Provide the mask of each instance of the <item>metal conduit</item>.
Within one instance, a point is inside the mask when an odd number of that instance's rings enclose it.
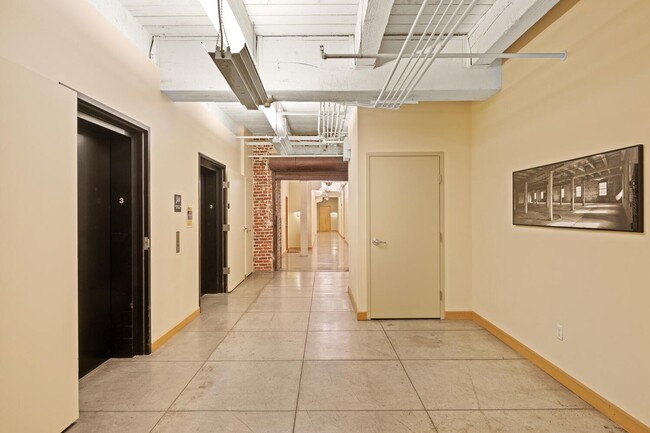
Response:
[[[391,70],[389,76],[383,86],[377,99],[373,105],[375,109],[377,108],[391,80],[394,75],[406,49],[408,42],[412,38],[415,31],[417,25],[427,5],[428,0],[424,0],[417,14],[413,24],[410,29],[405,41],[399,53],[395,64]]]
[[[444,49],[451,38],[456,32],[458,28],[464,21],[479,0],[473,0],[467,7],[464,12],[447,34],[447,35],[443,42],[433,47],[433,54],[427,63],[426,59],[422,66],[414,75],[413,78],[401,95],[401,97],[391,104],[388,108],[394,109],[398,109],[404,102],[412,92],[422,79],[433,63],[438,57],[442,50]],[[459,11],[465,0],[461,0],[461,2],[456,10],[454,16]]]
[[[410,66],[415,54],[418,50],[421,42],[429,31],[430,26],[433,22],[444,2],[440,1],[420,38],[420,40],[412,52],[408,62],[402,71],[400,76],[389,93],[386,99],[388,101],[392,101],[395,89],[406,71],[409,71],[404,80],[399,87],[395,94],[401,90],[412,70],[408,70]],[[433,29],[418,56],[415,62],[414,68],[420,60],[422,56],[426,51],[434,35],[437,33],[442,20],[448,13],[454,1],[452,0],[447,6],[441,16],[440,20]],[[454,16],[452,16],[447,23],[447,25],[453,20]],[[443,33],[446,29],[446,26],[443,30]],[[404,42],[408,44],[409,40]],[[439,34],[438,39],[441,38]],[[437,43],[437,39],[435,43]]]

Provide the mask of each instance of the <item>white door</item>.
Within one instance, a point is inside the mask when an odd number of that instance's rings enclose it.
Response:
[[[252,179],[246,179],[246,205],[245,226],[241,228],[245,234],[245,275],[248,276],[253,272],[253,183]]]
[[[384,318],[440,318],[440,275],[440,156],[408,156],[371,156],[369,165],[370,181],[369,189],[370,199],[369,215],[370,227],[370,313],[373,319]]]
[[[230,268],[230,273],[228,277],[228,291],[231,291],[242,282],[245,277],[246,247],[246,234],[242,225],[245,224],[245,213],[246,209],[245,202],[245,177],[239,173],[228,170],[227,175],[230,186],[228,193],[228,201],[229,205],[228,214],[228,224],[230,228],[228,235],[228,265]]]

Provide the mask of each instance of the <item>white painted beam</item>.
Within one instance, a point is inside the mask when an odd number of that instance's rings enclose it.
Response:
[[[391,12],[393,6],[394,0],[360,0],[355,33],[355,52],[361,54],[378,54],[384,36]],[[374,68],[375,64],[375,59],[357,59],[355,62],[355,68]]]
[[[487,52],[502,53],[528,30],[534,24],[560,1],[558,0],[497,0],[471,31],[468,36],[468,44],[471,53],[483,53]],[[495,58],[474,60],[473,66],[487,66],[493,63]],[[557,51],[561,51],[564,47],[558,47]]]
[[[240,28],[246,43],[254,58],[255,57],[256,49],[256,37],[253,25],[243,0],[226,0],[231,10],[235,20]]]
[[[324,41],[316,39],[310,39],[299,44],[287,43],[291,50],[281,51],[264,44],[264,51],[260,53],[259,72],[268,94],[278,101],[325,101],[368,104],[376,98],[392,66],[392,61],[374,69],[350,69],[350,60],[320,60],[319,45]],[[236,98],[200,43],[195,41],[160,40],[161,89],[174,101],[188,101],[236,102]],[[467,68],[464,59],[444,59],[435,63],[412,94],[414,100],[423,101],[462,100],[485,100],[501,89],[501,68]],[[452,51],[461,51],[463,46],[462,38],[450,41],[447,50]],[[347,51],[343,43],[341,48],[334,46],[335,50]]]
[[[87,0],[93,6],[139,49],[142,53],[149,57],[152,40],[152,35],[136,20],[122,3],[118,0]]]

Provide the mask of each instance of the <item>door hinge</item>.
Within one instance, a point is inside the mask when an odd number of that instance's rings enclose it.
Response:
[[[230,267],[224,267],[223,271],[224,275],[229,275],[230,273]]]
[[[443,176],[441,173],[439,176],[439,184],[442,184],[443,182]]]
[[[224,181],[223,184],[223,189],[227,189],[230,188],[230,182],[228,181]]]
[[[224,224],[223,227],[223,231],[226,232],[230,231],[230,225],[228,224]]]
[[[443,301],[443,293],[444,292],[440,291],[440,300]]]
[[[143,244],[143,249],[146,251],[150,250],[151,246],[151,242],[149,237],[144,237]]]
[[[440,243],[443,243],[443,235],[440,231],[439,236]]]

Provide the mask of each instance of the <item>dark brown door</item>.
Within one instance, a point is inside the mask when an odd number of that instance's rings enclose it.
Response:
[[[200,213],[200,294],[225,293],[227,286],[226,276],[224,269],[227,263],[226,250],[227,252],[226,235],[224,228],[226,220],[226,211],[227,205],[225,192],[223,187],[224,183],[225,168],[207,157],[200,156],[200,198],[201,202]]]
[[[78,130],[78,307],[79,315],[79,373],[80,377],[91,371],[110,357],[129,357],[134,355],[133,338],[133,309],[132,200],[131,176],[132,158],[132,143],[130,138],[80,119]]]

